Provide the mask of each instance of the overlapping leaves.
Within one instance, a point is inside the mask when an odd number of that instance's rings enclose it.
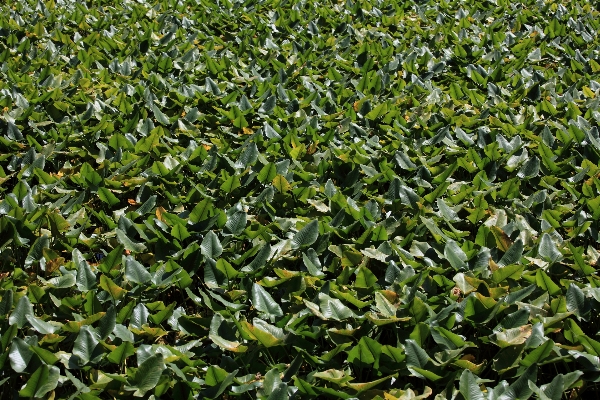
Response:
[[[580,395],[598,379],[600,349],[595,318],[600,299],[596,270],[600,209],[598,109],[598,13],[589,3],[499,2],[302,2],[119,2],[101,5],[56,1],[21,2],[0,7],[0,104],[3,108],[0,131],[0,383],[12,396],[68,398],[140,397],[217,398],[228,395],[268,398],[422,398],[426,397],[478,399],[557,398],[565,391]]]

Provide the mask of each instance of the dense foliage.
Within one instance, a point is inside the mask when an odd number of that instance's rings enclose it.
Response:
[[[599,12],[590,2],[518,1],[246,1],[88,1],[51,0],[5,2],[0,7],[0,354],[0,397],[77,398],[241,398],[524,399],[533,396],[544,400],[592,393],[600,377],[600,278],[597,273],[600,207]]]

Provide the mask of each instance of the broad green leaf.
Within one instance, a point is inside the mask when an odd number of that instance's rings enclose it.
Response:
[[[115,230],[118,241],[123,245],[125,249],[131,252],[137,253],[141,253],[147,250],[146,246],[142,243],[135,242],[131,240],[127,234],[117,227]]]
[[[241,234],[244,230],[246,226],[247,220],[247,213],[242,211],[238,211],[228,216],[227,223],[226,221],[225,227],[228,231],[230,233],[237,236]]]
[[[28,266],[32,265],[33,263],[37,263],[43,256],[43,249],[49,247],[50,242],[48,237],[44,234],[35,240],[34,244],[30,248],[25,261],[25,265]]]
[[[137,261],[131,256],[127,256],[125,259],[125,277],[128,281],[139,284],[143,284],[149,282],[152,276],[151,275],[144,266]]]
[[[181,242],[190,237],[190,234],[185,226],[181,224],[174,224],[171,230],[171,236]]]
[[[478,383],[475,375],[471,371],[464,369],[460,377],[459,389],[465,400],[484,400],[485,397]]]
[[[279,192],[281,193],[285,193],[291,190],[291,186],[287,180],[283,175],[277,175],[273,178],[272,183],[273,187]]]
[[[76,283],[78,290],[82,291],[88,291],[94,288],[97,284],[96,277],[86,260],[84,259],[82,254],[78,250],[74,250],[73,258],[76,263],[77,272],[76,279]]]
[[[578,286],[571,282],[567,291],[566,296],[567,306],[567,310],[574,313],[576,316],[581,317],[585,315],[588,311],[586,305],[586,301],[585,296],[582,290]]]
[[[271,114],[273,111],[276,105],[276,96],[272,96],[268,97],[261,105],[258,110],[259,113],[266,114]]]
[[[94,352],[100,341],[97,339],[95,334],[90,327],[86,325],[81,328],[77,337],[75,340],[73,350],[73,355],[79,357],[80,363],[84,365],[94,358]]]
[[[515,381],[511,384],[507,390],[502,395],[502,399],[513,400],[520,399],[529,398],[533,392],[529,385],[529,382],[536,382],[538,369],[537,365],[532,365]]]
[[[231,194],[233,191],[241,186],[239,175],[235,174],[229,177],[224,181],[220,187],[223,192],[227,194]]]
[[[539,287],[547,292],[552,295],[556,295],[561,293],[560,287],[548,276],[546,272],[540,269],[541,270],[537,270],[535,278],[536,278],[536,283]]]
[[[412,367],[425,368],[430,361],[430,357],[428,355],[415,341],[411,339],[406,340],[405,348],[407,365]]]
[[[271,316],[283,316],[283,312],[279,304],[273,299],[269,293],[258,284],[254,283],[252,287],[252,304],[254,308],[261,312],[268,314]]]
[[[201,246],[201,253],[205,256],[211,258],[217,258],[222,254],[223,248],[217,236],[213,231],[209,231],[205,236],[202,241]]]
[[[120,200],[108,189],[104,187],[102,187],[98,189],[98,196],[100,200],[112,207],[120,203]]]
[[[499,267],[504,267],[510,264],[514,264],[518,263],[522,255],[524,247],[521,239],[517,239],[513,244],[497,263]]]
[[[33,329],[42,334],[51,334],[55,332],[59,329],[59,326],[54,325],[47,322],[41,319],[28,315],[27,319]]]
[[[376,341],[370,338],[366,337],[362,337],[359,341],[357,345],[352,348],[348,353],[348,362],[352,363],[373,364],[378,361],[382,351],[382,346]]]
[[[362,288],[369,288],[373,287],[378,280],[376,276],[372,271],[365,267],[361,266],[356,270],[356,274],[355,287]]]
[[[307,224],[295,234],[292,240],[292,248],[297,248],[309,246],[313,244],[317,240],[319,233],[319,227],[318,220],[313,220]]]
[[[156,387],[159,380],[165,367],[163,356],[161,353],[156,353],[143,361],[136,371],[133,377],[124,388],[126,390],[135,390],[133,394],[134,396],[139,397],[144,396],[146,392]]]
[[[267,262],[270,256],[272,248],[270,244],[266,243],[259,251],[256,255],[253,260],[241,269],[242,272],[252,272],[259,269],[264,266]]]
[[[322,267],[320,261],[316,252],[313,248],[308,248],[307,252],[303,253],[303,262],[308,271],[312,276],[319,277],[323,277],[324,275],[322,271]]]
[[[532,325],[525,325],[515,328],[507,329],[493,334],[489,337],[495,344],[502,348],[512,346],[516,346],[524,343],[531,334],[532,330]]]
[[[106,276],[103,273],[100,277],[100,281],[99,286],[104,290],[109,293],[109,294],[113,300],[120,300],[126,295],[127,291],[116,284],[113,280]]]
[[[237,168],[245,168],[255,163],[258,157],[259,151],[255,143],[253,142],[248,145],[240,155],[240,156],[234,165]],[[259,178],[260,181],[260,175]]]
[[[190,221],[194,223],[198,223],[198,222],[206,220],[210,216],[214,215],[214,206],[211,200],[207,198],[205,198],[196,205],[193,209],[190,214]]]
[[[22,328],[28,320],[28,317],[34,317],[33,307],[27,296],[22,296],[17,303],[11,314],[9,318],[9,324],[16,324],[18,328]]]
[[[285,339],[284,331],[280,328],[269,324],[258,318],[253,318],[253,324],[250,324],[244,321],[243,323],[248,334],[262,345],[268,348],[271,347],[280,346]]]
[[[325,318],[333,319],[339,321],[354,317],[354,314],[351,309],[346,306],[338,299],[334,299],[327,295],[323,293],[319,293],[318,297],[319,299],[319,307],[322,314]]]
[[[526,367],[530,367],[532,365],[536,365],[539,363],[551,353],[553,348],[555,344],[550,338],[543,344],[536,348],[519,362]]]
[[[116,349],[110,352],[107,356],[107,360],[115,364],[122,365],[127,358],[135,354],[135,350],[132,343],[128,342],[122,342]]]
[[[43,364],[31,375],[23,389],[18,392],[21,397],[42,398],[49,392],[53,390],[57,387],[60,374],[59,368],[54,366],[50,366]]]
[[[30,350],[36,354],[44,363],[48,365],[52,365],[58,362],[59,358],[52,352],[43,348],[36,346],[30,346]]]
[[[555,262],[562,258],[562,253],[559,251],[554,242],[551,238],[549,234],[544,233],[541,238],[538,250],[538,253],[548,261]]]
[[[444,250],[444,255],[449,262],[452,267],[457,270],[462,270],[467,269],[467,256],[454,240],[447,240]]]
[[[257,176],[258,180],[263,183],[267,182],[271,182],[277,175],[277,171],[275,163],[269,162],[261,169]]]
[[[225,320],[223,316],[219,313],[215,313],[212,318],[210,325],[209,332],[209,339],[220,348],[228,350],[237,353],[241,353],[246,352],[248,348],[237,341],[228,340],[219,335],[219,329]]]
[[[29,343],[18,337],[15,337],[12,341],[9,351],[9,357],[11,366],[14,371],[19,373],[25,370],[34,354]]]
[[[396,375],[390,375],[392,376],[387,376],[370,382],[360,383],[356,383],[350,382],[346,384],[346,386],[354,390],[358,393],[361,393],[369,390],[387,381],[391,381],[391,378],[398,376]]]
[[[116,325],[116,313],[115,306],[111,305],[107,310],[105,314],[99,321],[98,326],[96,330],[98,334],[100,340],[106,340],[113,331]]]

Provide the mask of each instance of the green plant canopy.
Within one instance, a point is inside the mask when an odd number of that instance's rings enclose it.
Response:
[[[596,269],[600,254],[600,15],[597,2],[538,0],[437,1],[329,0],[121,0],[117,1],[23,0],[0,4],[0,398],[107,399],[186,399],[251,398],[275,400],[316,398],[494,400],[584,398],[594,391],[600,376],[600,278]]]

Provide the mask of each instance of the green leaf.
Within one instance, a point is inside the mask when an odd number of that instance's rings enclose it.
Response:
[[[530,367],[532,365],[536,365],[539,363],[549,355],[550,355],[555,344],[552,340],[548,339],[540,346],[536,348],[519,362],[526,367]]]
[[[73,259],[75,262],[77,270],[76,281],[76,285],[79,291],[88,291],[94,288],[97,285],[96,276],[91,269],[91,268],[80,252],[77,249],[73,251]]]
[[[239,175],[235,174],[227,178],[220,187],[222,191],[226,194],[230,194],[236,189],[241,186]]]
[[[244,327],[251,338],[256,339],[262,345],[268,348],[282,345],[285,339],[285,335],[283,329],[273,326],[258,318],[253,318],[253,325],[245,321],[243,323]]]
[[[54,366],[50,366],[43,364],[31,375],[25,386],[19,393],[20,397],[40,398],[44,397],[49,392],[55,389],[57,386],[60,374],[59,368]]]
[[[339,321],[346,320],[344,319],[352,318],[354,314],[351,309],[346,306],[338,299],[334,299],[327,295],[323,293],[318,294],[320,311],[325,318],[332,319]]]
[[[247,347],[240,344],[238,341],[228,340],[219,335],[219,329],[222,325],[225,320],[223,316],[219,313],[215,313],[212,318],[209,330],[209,339],[215,344],[221,348],[234,352],[238,352],[242,353],[246,351]]]
[[[376,341],[370,338],[366,337],[362,337],[359,341],[357,345],[352,348],[348,353],[348,363],[358,363],[359,365],[366,364],[371,364],[378,363],[382,350],[382,345]]]
[[[135,253],[141,253],[147,250],[146,246],[142,243],[137,243],[132,241],[127,234],[117,227],[115,230],[118,241],[123,245],[125,249]]]
[[[273,177],[272,184],[278,192],[282,193],[285,193],[291,190],[291,186],[287,180],[283,175],[276,175],[274,179]]]
[[[319,234],[319,227],[318,220],[315,219],[307,224],[299,231],[295,234],[292,240],[292,248],[296,249],[302,247],[311,245],[316,242]]]
[[[213,258],[213,259],[218,257],[222,254],[223,248],[217,236],[213,231],[209,231],[202,240],[201,245],[201,253],[205,256],[209,258]]]
[[[30,346],[30,350],[36,354],[44,363],[48,365],[52,365],[59,361],[59,359],[54,353],[50,351],[37,346]]]
[[[372,288],[378,280],[375,274],[370,270],[364,266],[360,266],[356,271],[355,287],[362,288]]]
[[[104,290],[109,293],[113,300],[122,300],[125,295],[126,295],[127,291],[116,284],[113,280],[106,276],[103,273],[100,277],[100,282],[99,286]]]
[[[43,258],[43,249],[49,247],[50,240],[45,234],[36,239],[36,240],[32,246],[30,247],[29,251],[25,260],[25,266],[29,266],[37,262]]]
[[[444,255],[449,262],[452,267],[457,270],[462,270],[467,269],[467,256],[454,240],[447,240],[444,250]]]
[[[176,239],[181,242],[190,237],[190,234],[184,225],[180,224],[174,224],[171,230],[171,235]]]
[[[538,250],[539,255],[541,255],[545,259],[550,262],[555,262],[562,258],[562,253],[558,249],[549,234],[544,233],[541,238]]]
[[[385,103],[380,104],[373,109],[365,115],[365,119],[366,118],[370,120],[374,120],[384,115],[388,112],[388,109],[387,102],[383,102]]]
[[[266,243],[258,252],[253,260],[241,269],[242,272],[252,272],[257,270],[261,268],[266,265],[266,264],[269,259],[272,249],[270,244]]]
[[[276,105],[276,96],[273,95],[269,97],[263,102],[258,110],[258,113],[267,114],[271,114],[273,111]]]
[[[214,206],[211,200],[207,198],[205,198],[196,205],[190,214],[190,221],[193,223],[197,223],[206,219],[214,215]]]
[[[110,352],[107,356],[107,360],[112,363],[119,365],[121,365],[125,362],[127,358],[135,354],[135,349],[132,343],[125,341],[120,344],[117,348]]]
[[[430,360],[430,358],[426,352],[412,339],[407,339],[405,347],[407,365],[410,366],[420,368],[426,368]]]
[[[484,400],[485,397],[479,385],[478,385],[476,376],[470,371],[465,369],[462,373],[460,377],[459,390],[463,396],[465,400]]]
[[[268,314],[271,316],[283,316],[283,312],[281,308],[277,302],[273,299],[269,293],[258,284],[254,283],[252,287],[252,304],[254,308],[261,312]]]
[[[521,239],[517,239],[513,244],[498,262],[498,266],[502,267],[519,262],[522,255],[524,247]]]
[[[502,397],[508,400],[527,399],[533,392],[529,385],[529,382],[536,382],[537,378],[537,365],[533,365],[528,368],[516,381],[511,384],[506,392],[503,393]]]
[[[241,234],[244,230],[246,226],[247,220],[247,216],[246,212],[241,211],[237,211],[232,214],[228,215],[228,218],[225,227],[230,234],[237,236]]]
[[[146,269],[143,265],[138,262],[131,256],[127,256],[125,260],[125,277],[128,281],[139,284],[143,284],[149,282],[152,276]]]
[[[257,176],[258,180],[263,183],[267,182],[271,182],[277,175],[277,169],[275,164],[271,162],[269,162],[261,169]]]
[[[216,268],[223,273],[228,280],[230,280],[236,277],[239,273],[233,268],[231,264],[224,259],[219,259],[216,264]]]
[[[104,316],[100,320],[98,326],[96,330],[98,334],[100,340],[106,340],[113,331],[116,325],[116,313],[115,306],[111,305],[107,310]]]
[[[29,343],[18,337],[15,337],[12,341],[11,346],[9,352],[9,357],[12,369],[18,373],[22,372],[25,370],[34,354]]]
[[[535,177],[539,174],[540,164],[539,158],[536,155],[525,162],[517,174],[518,177],[522,179],[529,179]]]
[[[85,184],[87,187],[94,188],[98,187],[103,181],[103,179],[95,170],[95,169],[90,166],[86,161],[81,167],[80,172],[81,175],[84,179]]]
[[[84,365],[94,358],[94,352],[99,342],[91,328],[87,325],[82,326],[76,339],[75,340],[73,350],[73,355],[79,357],[80,363]]]
[[[567,291],[566,296],[567,306],[567,310],[574,313],[576,316],[581,317],[585,315],[588,311],[586,305],[585,296],[582,290],[578,286],[571,282]]]
[[[319,277],[323,277],[324,275],[322,271],[322,267],[317,254],[313,248],[309,248],[306,253],[303,253],[303,262],[308,271],[312,276]]]
[[[157,353],[145,359],[143,363],[140,364],[133,377],[124,388],[126,390],[135,390],[133,395],[137,397],[142,397],[150,390],[155,388],[160,378],[165,367],[162,353]]]
[[[22,296],[17,303],[9,318],[9,324],[16,324],[18,328],[22,328],[30,317],[34,317],[33,308],[32,304],[27,296]]]
[[[557,295],[562,292],[559,286],[555,283],[552,280],[545,271],[540,269],[536,271],[536,275],[535,277],[537,286],[546,291],[551,295]]]
[[[512,278],[512,279],[516,280],[520,279],[524,269],[524,265],[515,264],[511,264],[513,265],[508,265],[500,268],[493,272],[492,277],[492,281],[497,284],[502,282],[508,278]]]
[[[100,200],[112,207],[120,203],[120,200],[108,189],[104,187],[102,187],[98,189],[98,196]]]
[[[253,142],[248,145],[240,155],[238,159],[234,165],[237,168],[246,168],[249,166],[253,165],[256,161],[258,157],[259,151],[255,143]]]
[[[58,330],[60,328],[41,319],[33,317],[34,316],[28,316],[27,319],[28,321],[31,325],[33,329],[40,333],[45,334],[51,334]]]
[[[4,316],[8,315],[12,308],[13,304],[13,290],[11,288],[4,290],[1,301],[0,302],[0,316]]]

